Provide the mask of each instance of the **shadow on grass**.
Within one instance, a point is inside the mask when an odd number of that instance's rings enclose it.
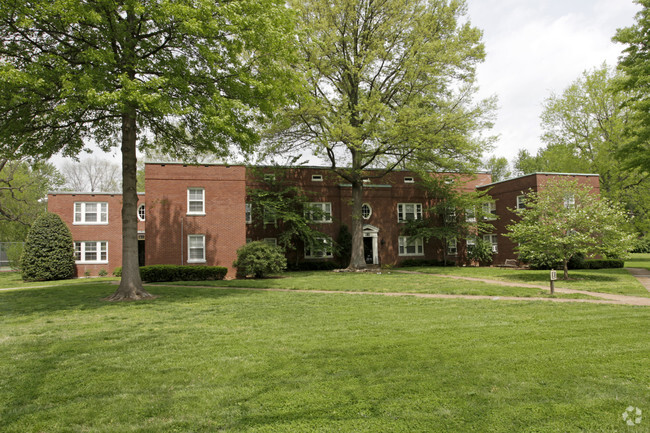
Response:
[[[103,300],[117,289],[117,285],[105,283],[62,286],[55,286],[43,288],[32,288],[0,292],[0,317],[6,318],[36,314],[47,314],[59,311],[74,310],[83,310],[103,308],[145,308],[151,304],[165,304],[190,301],[194,299],[217,299],[232,296],[248,296],[263,293],[259,291],[214,289],[202,287],[174,287],[161,285],[151,286],[146,286],[148,291],[158,297],[152,300],[148,300],[117,302],[110,302]]]
[[[569,271],[569,280],[562,279],[562,272],[558,270],[558,283],[575,281],[596,282],[612,282],[619,281],[620,278],[616,276],[599,274],[589,274],[587,275],[579,273],[575,271]],[[497,275],[494,277],[507,280],[523,282],[531,284],[537,284],[548,283],[549,278],[544,278],[539,274],[526,274],[522,273],[512,274],[503,274]]]

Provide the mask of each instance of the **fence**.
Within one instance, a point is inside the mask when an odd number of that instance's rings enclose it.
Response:
[[[21,250],[24,243],[20,242],[0,242],[0,267],[10,267],[10,260],[9,255],[14,246],[20,246]]]

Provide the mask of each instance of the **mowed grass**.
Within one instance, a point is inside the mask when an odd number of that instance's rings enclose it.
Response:
[[[415,298],[150,286],[157,299],[143,302],[108,303],[100,300],[116,288],[106,282],[0,292],[0,432],[488,432],[649,432],[648,419],[633,429],[626,426],[621,416],[629,405],[650,412],[649,334],[650,308],[605,305],[477,300],[443,300]]]
[[[636,268],[641,268],[650,269],[650,254],[644,253],[634,253],[630,255],[629,259],[625,261],[625,267]]]
[[[562,280],[562,271],[557,271],[559,279],[555,283],[556,287],[605,293],[650,297],[650,292],[633,276],[625,269],[617,269],[587,270],[569,270],[569,280]],[[408,270],[432,274],[468,277],[488,279],[513,283],[522,283],[549,286],[550,272],[546,270],[524,270],[508,268],[490,267],[422,267],[420,268],[408,268]]]
[[[308,271],[304,272],[289,272],[275,277],[263,279],[247,279],[219,281],[179,282],[180,285],[283,289],[292,290],[312,290],[385,293],[413,293],[466,295],[503,296],[526,297],[551,297],[548,291],[537,288],[505,286],[483,282],[460,280],[423,274],[408,274],[395,271],[383,271],[358,273],[323,271]],[[598,299],[591,296],[580,294],[557,294],[552,297],[571,298]],[[428,269],[421,269],[427,273]]]
[[[113,281],[119,281],[119,278],[113,277],[103,277],[81,278],[69,280],[63,280],[43,282],[25,282],[23,281],[19,272],[13,272],[0,272],[0,289],[12,288],[35,287],[58,285],[64,285],[66,286],[80,284],[85,284],[89,283],[94,284],[98,282]]]

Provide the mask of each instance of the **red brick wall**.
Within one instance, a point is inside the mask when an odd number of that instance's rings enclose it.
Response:
[[[591,186],[593,193],[598,195],[600,194],[599,179],[597,175],[537,173],[492,184],[486,187],[488,194],[494,198],[496,205],[496,211],[499,218],[493,222],[495,229],[493,233],[498,234],[498,254],[494,254],[494,264],[503,264],[506,259],[516,259],[518,256],[515,250],[516,245],[507,237],[503,235],[509,231],[505,228],[517,220],[516,215],[508,209],[516,209],[517,200],[517,196],[523,195],[532,190],[535,192],[543,188],[544,184],[550,180],[560,177],[572,179],[577,179],[579,184]]]
[[[228,278],[235,277],[235,271],[232,265],[236,258],[236,250],[245,243],[245,194],[245,168],[241,166],[162,164],[145,164],[145,189],[147,194],[146,243],[146,264],[188,264],[188,253],[187,236],[191,234],[205,234],[206,262],[201,264],[212,266],[223,266],[228,268]],[[195,216],[187,214],[187,192],[190,187],[205,188],[205,215]]]
[[[87,271],[91,275],[95,276],[104,269],[110,276],[114,269],[122,265],[122,229],[121,224],[122,194],[91,193],[75,193],[59,192],[48,194],[48,211],[59,215],[69,228],[74,241],[108,241],[108,264],[76,264],[76,276],[84,276]],[[108,224],[74,224],[74,202],[108,202]],[[138,231],[144,230],[144,222],[138,222]],[[144,202],[144,195],[139,194],[139,204]]]
[[[367,171],[371,181],[364,186],[364,203],[371,205],[372,211],[370,218],[363,220],[363,225],[368,224],[378,228],[378,255],[380,264],[396,264],[407,259],[432,259],[441,260],[443,256],[443,244],[438,241],[424,242],[424,256],[399,256],[398,239],[403,226],[398,223],[397,207],[398,203],[422,203],[424,210],[431,202],[424,190],[418,186],[417,175],[408,171],[394,171],[380,178],[371,178],[377,172]],[[337,241],[340,227],[343,223],[351,229],[352,222],[351,189],[349,183],[326,168],[302,168],[287,170],[280,170],[269,168],[256,168],[248,171],[248,188],[263,188],[263,184],[258,181],[264,173],[275,173],[278,179],[284,177],[288,183],[300,186],[308,196],[314,196],[313,202],[331,202],[333,223],[321,223],[314,226]],[[282,232],[281,222],[275,227],[255,222],[247,225],[247,237],[253,240],[276,237]],[[474,190],[476,186],[491,182],[491,175],[482,173],[472,176],[460,176],[456,179],[462,190]],[[310,260],[304,258],[304,246],[298,243],[296,251],[289,252],[288,258],[291,263],[298,255],[298,261]],[[312,175],[322,175],[323,182],[312,181]],[[404,177],[414,177],[415,183],[405,183]],[[460,253],[458,257],[462,256],[463,248],[459,240]],[[449,174],[436,174],[442,176],[458,176]]]

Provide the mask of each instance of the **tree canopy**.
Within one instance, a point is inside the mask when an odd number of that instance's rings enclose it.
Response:
[[[138,0],[33,0],[8,0],[0,3],[0,107],[3,113],[0,123],[1,157],[28,155],[50,156],[59,151],[66,155],[76,155],[90,138],[103,148],[121,146],[123,197],[123,280],[112,299],[134,299],[149,296],[142,288],[138,269],[136,203],[136,146],[155,146],[166,152],[184,155],[197,151],[225,155],[233,144],[248,150],[258,141],[257,126],[273,115],[276,106],[285,102],[297,83],[289,63],[294,51],[292,13],[281,0],[236,0],[225,2],[206,0],[172,0],[161,2]]]
[[[489,141],[480,134],[490,121],[492,101],[473,102],[475,66],[485,57],[480,32],[468,22],[464,1],[430,0],[293,0],[289,3],[298,11],[300,28],[298,45],[303,61],[300,66],[308,81],[308,95],[284,114],[279,134],[274,137],[280,144],[301,148],[328,161],[332,170],[351,184],[353,200],[352,253],[350,267],[364,267],[361,214],[364,177],[369,177],[366,168],[384,168],[369,175],[377,178],[398,167],[405,167],[415,160],[431,169],[459,170],[466,164],[478,165],[481,153]]]
[[[571,258],[579,254],[586,256],[603,255],[610,257],[621,257],[633,246],[633,237],[626,229],[628,225],[626,214],[620,206],[600,197],[592,192],[590,187],[578,184],[577,180],[559,179],[545,184],[539,192],[530,192],[526,195],[525,208],[514,210],[521,219],[506,228],[511,232],[506,235],[518,244],[517,249],[521,258],[534,263],[561,264],[564,270],[564,278],[568,279],[568,263]]]

